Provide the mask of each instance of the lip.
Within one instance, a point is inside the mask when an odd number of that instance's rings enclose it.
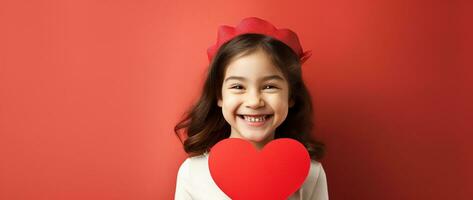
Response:
[[[262,127],[266,125],[271,120],[274,116],[273,114],[269,114],[270,116],[266,118],[267,119],[263,122],[250,122],[246,120],[241,116],[243,115],[238,115],[237,118],[243,122],[245,124],[250,127]],[[261,114],[257,115],[245,115],[248,116],[258,116],[267,115],[265,114]]]
[[[266,115],[274,115],[272,114],[267,114],[263,113],[261,114],[236,114],[239,115],[252,116],[252,117]]]

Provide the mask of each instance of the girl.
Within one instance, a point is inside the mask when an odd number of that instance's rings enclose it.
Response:
[[[251,142],[258,150],[275,138],[291,138],[297,140],[305,145],[312,159],[309,174],[301,188],[288,198],[292,200],[300,199],[321,200],[329,199],[325,174],[321,163],[317,161],[322,158],[324,150],[324,144],[313,140],[310,133],[313,126],[313,120],[311,98],[302,78],[301,65],[310,56],[310,52],[303,52],[296,34],[288,29],[277,29],[267,21],[254,17],[243,19],[238,27],[220,26],[217,44],[208,49],[210,66],[201,97],[180,122],[175,127],[176,135],[183,141],[184,149],[190,156],[181,164],[177,177],[175,199],[217,200],[230,199],[227,195],[220,190],[211,177],[208,165],[208,154],[213,145],[226,138],[241,138]],[[179,133],[183,128],[185,133]]]

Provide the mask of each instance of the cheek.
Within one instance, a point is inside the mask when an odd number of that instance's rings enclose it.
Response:
[[[239,103],[239,98],[235,97],[236,96],[227,95],[223,100],[223,108],[224,112],[228,112],[230,113],[234,112]]]
[[[289,101],[288,101],[286,96],[282,95],[276,95],[278,96],[274,96],[274,98],[270,98],[268,101],[274,112],[278,114],[279,117],[284,118],[286,117],[288,112],[289,106]]]
[[[235,98],[230,96],[230,97],[225,98],[223,101],[223,105],[225,105],[227,107],[231,107],[235,104],[236,100]]]
[[[268,103],[270,103],[273,107],[275,109],[288,107],[289,104],[288,97],[286,94],[275,94],[277,95],[272,95],[267,98]]]

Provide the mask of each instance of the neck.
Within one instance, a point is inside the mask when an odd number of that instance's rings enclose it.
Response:
[[[232,133],[229,138],[238,138],[243,139],[251,143],[256,149],[261,150],[263,149],[265,145],[274,139],[274,133],[269,136],[266,138],[260,141],[256,141],[250,140],[246,138],[245,138],[238,134],[234,134]]]

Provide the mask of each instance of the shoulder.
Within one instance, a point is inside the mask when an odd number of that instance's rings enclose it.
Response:
[[[311,164],[308,176],[307,177],[301,188],[300,192],[303,199],[318,199],[316,200],[323,199],[323,200],[328,199],[328,197],[327,182],[325,172],[322,163],[319,162],[314,160],[311,160]]]
[[[202,155],[191,157],[189,157],[183,161],[179,168],[178,175],[179,177],[186,178],[188,179],[189,177],[199,171],[206,170],[207,168],[207,164],[208,158],[205,153]]]
[[[202,185],[195,182],[197,181],[202,180],[204,180],[206,174],[206,167],[201,165],[205,165],[206,161],[206,158],[201,156],[197,156],[195,157],[190,157],[184,160],[180,166],[177,175],[177,183],[176,183],[178,188],[184,190],[188,193],[192,192],[196,185]]]
[[[182,163],[177,174],[178,178],[184,180],[188,183],[192,183],[199,180],[206,179],[210,176],[210,174],[208,166],[208,156],[205,154],[202,155],[190,157],[185,160]]]
[[[207,160],[207,157],[204,155],[198,155],[200,156],[189,157],[185,159],[182,163],[180,167],[180,169],[187,169],[192,165],[193,165],[208,161]]]
[[[309,174],[307,179],[306,182],[309,181],[313,181],[317,180],[322,173],[325,173],[323,168],[322,163],[319,162],[314,160],[311,160],[311,164]]]
[[[229,199],[218,187],[215,183],[211,177],[210,171],[208,167],[208,154],[204,154],[198,156],[190,157],[184,160],[179,169],[177,182],[180,188],[184,188],[189,197],[188,199],[193,199],[197,200],[204,199],[206,200],[211,199]],[[187,199],[185,198],[175,198],[178,199]],[[180,192],[184,189],[179,189]],[[179,195],[176,191],[176,195]]]

